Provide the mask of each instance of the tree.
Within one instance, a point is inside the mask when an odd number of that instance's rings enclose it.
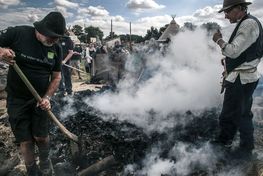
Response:
[[[201,25],[201,29],[202,28],[206,29],[208,33],[214,32],[215,31],[222,28],[221,27],[221,26],[215,22],[207,22],[209,23],[205,23]]]
[[[154,38],[156,41],[160,36],[160,35],[157,28],[154,28],[152,25],[151,29],[147,30],[147,33],[144,38],[146,40],[151,40],[149,39]]]
[[[108,33],[110,34],[105,38],[105,40],[109,40],[115,38],[117,38],[119,36],[117,35],[113,32]]]
[[[104,35],[102,31],[97,27],[89,26],[90,27],[86,27],[84,30],[87,35],[88,40],[89,39],[92,37],[98,38],[96,37],[98,37],[101,41]]]
[[[197,26],[190,22],[185,22],[183,28],[183,29],[187,29],[191,31],[194,31],[195,30]]]
[[[169,25],[169,24],[164,25],[166,26],[160,27],[159,31],[159,35],[160,37],[165,30],[166,30]],[[159,37],[158,36],[158,38],[159,38]]]
[[[79,25],[74,25],[72,28],[72,32],[77,36],[81,36],[79,35],[83,34],[83,28]]]
[[[133,35],[132,33],[131,37],[131,41],[137,43],[143,42],[144,41],[143,37],[138,35]],[[128,34],[124,35],[120,35],[120,37],[121,41],[128,42],[130,42],[130,35]]]

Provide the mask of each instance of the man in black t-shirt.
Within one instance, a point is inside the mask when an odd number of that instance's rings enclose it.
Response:
[[[71,66],[76,68],[79,69],[80,69],[80,65],[82,54],[81,56],[82,52],[82,48],[81,45],[77,44],[74,46],[73,53],[74,51],[74,53],[71,59]],[[80,71],[77,71],[78,75],[78,78],[81,79],[82,79],[80,73]]]
[[[73,41],[71,40],[69,36],[69,32],[68,31],[66,32],[67,36],[64,37],[59,40],[59,44],[61,45],[62,49],[63,56],[62,63],[62,77],[59,87],[59,93],[62,93],[60,94],[65,95],[66,92],[68,96],[72,94],[72,88],[71,73],[71,69],[65,65],[63,65],[64,64],[70,65],[70,61],[73,54]]]
[[[48,129],[49,119],[46,111],[51,108],[50,99],[58,87],[61,77],[61,66],[62,52],[60,46],[56,42],[64,35],[65,29],[65,20],[62,14],[58,12],[52,12],[40,21],[34,23],[34,27],[28,26],[22,26],[10,27],[0,32],[0,59],[7,62],[12,65],[15,61],[22,71],[42,98],[42,100],[38,102],[36,101],[31,93],[12,67],[9,68],[6,90],[8,94],[7,101],[8,114],[12,130],[19,145],[26,165],[28,176],[47,175],[52,175],[52,165],[49,156],[49,142]],[[35,146],[38,146],[39,156],[39,161],[40,171],[36,163]]]

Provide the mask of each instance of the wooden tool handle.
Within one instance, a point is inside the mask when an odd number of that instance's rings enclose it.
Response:
[[[14,69],[17,73],[28,88],[33,95],[37,101],[41,101],[42,99],[24,74],[16,63],[14,63],[13,67]],[[59,121],[52,112],[53,111],[49,110],[47,112],[49,116],[53,121],[59,128],[67,137],[75,142],[78,142],[78,137],[74,134],[67,130]]]

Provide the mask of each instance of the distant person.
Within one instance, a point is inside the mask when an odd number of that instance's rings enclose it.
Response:
[[[254,139],[253,135],[254,129],[252,120],[253,114],[251,110],[253,99],[252,95],[257,86],[260,75],[257,69],[262,54],[263,40],[262,26],[258,19],[247,12],[248,6],[252,2],[247,2],[244,0],[224,0],[223,7],[219,12],[224,12],[226,18],[232,23],[237,23],[236,27],[233,32],[228,42],[224,40],[220,31],[216,32],[213,36],[213,40],[221,49],[222,53],[225,57],[223,61],[226,69],[224,74],[225,78],[224,85],[225,90],[223,106],[219,119],[220,129],[220,133],[217,139],[213,142],[228,148],[232,147],[232,142],[238,130],[241,138],[240,139],[239,147],[232,152],[231,151],[232,156],[241,159],[247,159],[251,158],[254,147]]]
[[[92,57],[91,63],[89,64],[90,66],[90,72],[93,77],[95,73],[94,74],[92,70],[93,70],[95,69],[92,69],[93,63],[94,61],[95,63],[96,55],[96,50],[97,52],[95,44],[91,43],[89,46],[89,53],[90,57]]]
[[[107,54],[108,53],[107,48],[105,45],[102,45],[100,48],[100,53],[103,54]]]
[[[113,49],[112,48],[113,53],[119,54],[118,53],[122,52],[123,47],[120,43],[120,41],[115,41]]]
[[[74,53],[73,52],[73,48],[74,44],[73,42],[69,36],[69,31],[67,31],[66,34],[67,35],[59,40],[59,44],[61,45],[63,53],[62,68],[62,78],[59,87],[59,93],[63,95],[71,95],[73,94],[72,87],[71,72],[71,68],[70,68],[66,65],[70,65],[70,60]]]
[[[46,111],[51,109],[50,99],[58,87],[61,77],[61,68],[62,52],[60,47],[57,43],[59,39],[64,35],[66,25],[65,20],[62,14],[58,12],[51,12],[40,21],[34,23],[34,27],[28,26],[22,26],[10,27],[0,32],[0,59],[12,65],[15,61],[20,68],[41,97],[41,101],[37,102],[32,94],[11,65],[9,69],[6,89],[8,94],[7,101],[7,105],[10,124],[16,140],[19,145],[26,167],[28,176],[37,176],[41,175],[50,176],[53,174],[53,169],[51,161],[49,157],[49,118]],[[39,160],[39,167],[36,162],[35,147],[38,146]]]
[[[96,57],[96,51],[97,51],[95,46],[92,42],[89,47],[89,54],[94,60]]]
[[[89,47],[89,46],[88,44],[85,50],[85,69],[87,73],[91,73],[92,61],[93,58],[90,56]]]
[[[71,60],[71,66],[73,66],[75,68],[80,69],[81,60],[82,56],[82,49],[81,45],[77,44],[76,44],[73,49],[73,53],[74,52],[72,57]],[[77,71],[78,77],[80,80],[82,79],[80,73],[80,71]],[[72,69],[72,71],[76,71],[74,70]]]

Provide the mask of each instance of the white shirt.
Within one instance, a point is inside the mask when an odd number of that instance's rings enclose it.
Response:
[[[222,54],[233,59],[237,58],[237,57],[255,42],[259,36],[259,27],[256,21],[252,19],[245,19],[241,24],[238,30],[237,31],[236,35],[231,43],[226,43],[225,47],[222,50]],[[256,68],[260,62],[260,58],[259,58],[250,62],[246,62],[237,67],[235,70],[228,74],[226,78],[227,81],[231,82],[235,82],[235,81],[239,74],[242,85],[243,84],[251,83],[257,81],[260,77],[260,75],[257,69],[251,71],[251,70],[247,71],[245,70]]]
[[[90,56],[89,47],[87,47],[85,51],[86,53],[85,52],[86,57],[86,61],[89,63],[91,63],[92,57]]]

